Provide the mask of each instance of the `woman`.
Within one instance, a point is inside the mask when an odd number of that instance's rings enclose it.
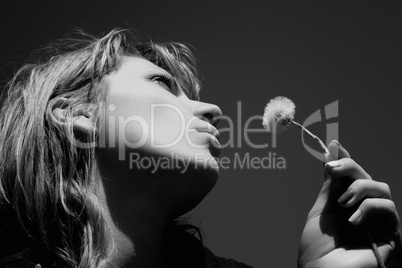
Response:
[[[249,267],[233,260],[216,257],[193,234],[197,229],[175,219],[192,209],[207,195],[216,182],[219,172],[216,160],[219,154],[216,125],[221,114],[219,107],[198,101],[199,83],[192,54],[186,46],[175,43],[164,44],[144,43],[128,39],[121,30],[113,30],[102,38],[85,41],[71,40],[62,44],[66,50],[53,45],[46,50],[51,52],[48,59],[26,65],[20,69],[8,85],[8,96],[4,103],[1,115],[0,153],[2,161],[0,165],[1,222],[0,247],[0,267],[144,267]],[[376,226],[374,235],[383,259],[388,262],[400,263],[396,256],[401,255],[399,219],[386,184],[372,180],[337,142],[331,142],[329,160],[341,160],[327,162],[325,170],[329,176],[308,218],[300,246],[299,267],[376,267],[377,262],[368,244],[349,240],[354,227],[365,222]],[[353,225],[346,223],[350,207],[357,212],[350,220]],[[373,220],[373,213],[385,215],[378,223]],[[342,195],[340,199],[346,208],[341,209],[336,200]]]

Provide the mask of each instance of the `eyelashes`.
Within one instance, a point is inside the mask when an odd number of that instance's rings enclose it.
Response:
[[[158,75],[153,75],[151,78],[152,81],[156,82],[162,86],[162,87],[171,92],[173,92],[174,80],[173,76],[172,76],[168,74],[156,74]]]

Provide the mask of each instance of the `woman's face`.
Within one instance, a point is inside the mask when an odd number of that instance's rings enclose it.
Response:
[[[136,57],[127,57],[119,70],[106,78],[108,93],[105,106],[106,116],[99,128],[99,147],[97,155],[114,173],[119,172],[121,177],[125,177],[129,180],[138,180],[138,178],[148,177],[175,192],[179,187],[183,193],[194,196],[194,191],[204,196],[214,185],[218,176],[219,169],[216,160],[220,152],[217,129],[212,125],[221,112],[217,106],[189,99],[184,92],[170,82],[171,75],[165,70],[142,58]]]

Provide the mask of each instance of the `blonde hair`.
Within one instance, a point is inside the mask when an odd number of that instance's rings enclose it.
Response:
[[[113,247],[103,209],[93,187],[96,183],[94,160],[94,148],[79,148],[75,142],[72,126],[66,129],[59,128],[50,118],[53,104],[62,98],[69,99],[66,103],[67,115],[72,117],[73,109],[82,105],[90,103],[96,106],[98,115],[102,112],[98,104],[104,102],[108,87],[102,83],[104,77],[118,69],[124,56],[131,55],[143,57],[170,72],[175,78],[178,85],[192,99],[199,99],[200,84],[196,70],[194,56],[187,46],[177,43],[156,44],[152,42],[140,42],[125,31],[115,29],[99,39],[83,34],[81,39],[67,39],[49,46],[45,49],[46,59],[22,66],[5,88],[8,92],[2,108],[0,119],[1,130],[0,137],[0,261],[13,255],[18,256],[29,249],[32,262],[65,267],[100,267],[109,262]],[[86,139],[96,141],[97,137],[95,133]]]

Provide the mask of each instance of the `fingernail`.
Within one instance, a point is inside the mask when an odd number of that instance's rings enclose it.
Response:
[[[345,201],[349,200],[353,195],[353,193],[352,189],[348,189],[337,201],[340,203],[346,203]]]
[[[361,217],[361,213],[362,213],[360,209],[359,209],[347,220],[352,223],[357,223],[357,222],[360,218]]]
[[[339,167],[341,164],[339,160],[334,160],[336,161],[331,161],[326,163],[325,165],[328,166],[333,167],[331,168]]]

